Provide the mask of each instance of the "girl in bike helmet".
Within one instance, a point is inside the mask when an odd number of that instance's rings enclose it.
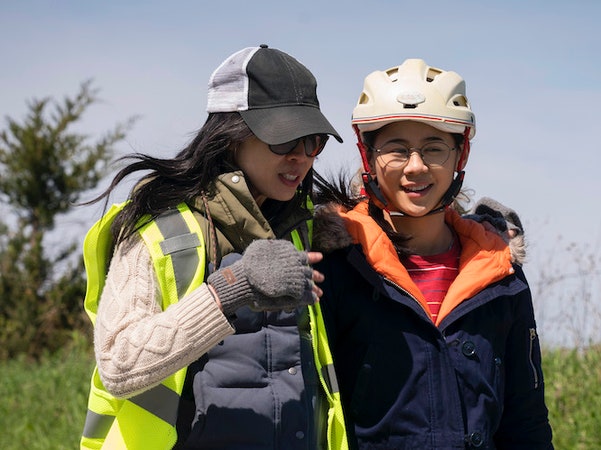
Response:
[[[321,179],[321,197],[337,200],[319,209],[313,248],[325,251],[324,260],[315,267],[325,275],[321,301],[351,441],[359,448],[438,449],[480,448],[495,449],[552,449],[551,432],[544,397],[541,356],[530,290],[521,266],[502,234],[470,218],[462,217],[454,201],[459,193],[476,128],[475,117],[467,98],[464,80],[457,73],[436,68],[419,59],[408,59],[403,64],[368,75],[352,117],[363,164],[361,193],[353,197]],[[488,200],[478,210],[505,217],[504,225],[521,227],[515,213]]]

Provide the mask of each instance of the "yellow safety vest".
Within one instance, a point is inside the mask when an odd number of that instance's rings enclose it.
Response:
[[[176,424],[179,401],[186,375],[186,367],[166,379],[158,386],[126,400],[117,399],[108,393],[102,384],[96,367],[92,375],[87,414],[80,445],[82,449],[171,449],[177,440]],[[205,255],[204,239],[200,225],[187,205],[182,203],[176,209],[165,213],[142,227],[139,232],[149,249],[162,294],[162,310],[204,283]],[[309,307],[310,320],[314,355],[319,377],[329,404],[327,434],[328,450],[347,450],[348,446],[341,403],[325,328],[319,304]],[[83,248],[87,279],[87,289],[84,305],[91,322],[95,324],[98,303],[105,282],[112,246],[111,224],[126,203],[113,206],[87,233]],[[291,234],[295,246],[300,249],[305,248],[297,230]],[[312,221],[307,221],[311,237]]]
[[[92,375],[87,414],[81,441],[81,449],[171,449],[177,440],[176,423],[179,401],[186,375],[186,367],[167,378],[159,385],[127,400],[117,399],[108,393],[102,384],[96,367]],[[205,251],[202,231],[198,222],[186,204],[181,203],[176,209],[169,211],[142,227],[139,231],[149,250],[157,276],[162,296],[162,309],[166,308],[204,282]],[[94,325],[98,303],[103,288],[112,246],[111,224],[126,203],[115,205],[90,229],[85,238],[83,248],[86,271],[88,279],[84,307]]]

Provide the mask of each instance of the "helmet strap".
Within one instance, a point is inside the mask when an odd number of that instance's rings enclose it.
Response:
[[[376,182],[372,177],[371,173],[367,172],[363,172],[361,175],[363,181],[365,193],[369,196],[370,200],[380,209],[387,210],[387,201],[383,195]]]
[[[357,144],[362,160],[364,170],[361,175],[365,192],[372,202],[380,209],[387,210],[387,201],[383,195],[371,173],[371,171],[367,157],[367,151],[360,135],[357,125],[353,125],[353,128],[357,137]]]
[[[470,145],[469,136],[471,128],[466,126],[463,135],[463,146],[461,154],[458,162],[457,163],[457,172],[461,172],[463,168],[469,155],[470,149]]]
[[[449,188],[445,193],[441,201],[441,207],[439,207],[443,209],[452,203],[454,199],[459,193],[461,189],[463,183],[465,172],[463,171],[459,171],[449,187]]]

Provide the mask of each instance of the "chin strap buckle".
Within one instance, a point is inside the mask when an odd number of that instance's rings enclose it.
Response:
[[[363,172],[361,176],[363,181],[364,187],[366,193],[374,204],[380,209],[387,210],[387,202],[386,200],[372,176],[369,172]]]

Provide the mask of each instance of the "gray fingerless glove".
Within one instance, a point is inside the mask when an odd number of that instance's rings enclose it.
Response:
[[[250,244],[240,259],[231,265],[220,269],[209,276],[207,281],[217,292],[225,316],[231,316],[242,306],[249,305],[252,309],[264,311],[289,310],[304,305],[312,304],[315,300],[313,294],[312,269],[308,264],[307,253],[298,251],[290,241],[280,240],[264,240],[256,240]]]

